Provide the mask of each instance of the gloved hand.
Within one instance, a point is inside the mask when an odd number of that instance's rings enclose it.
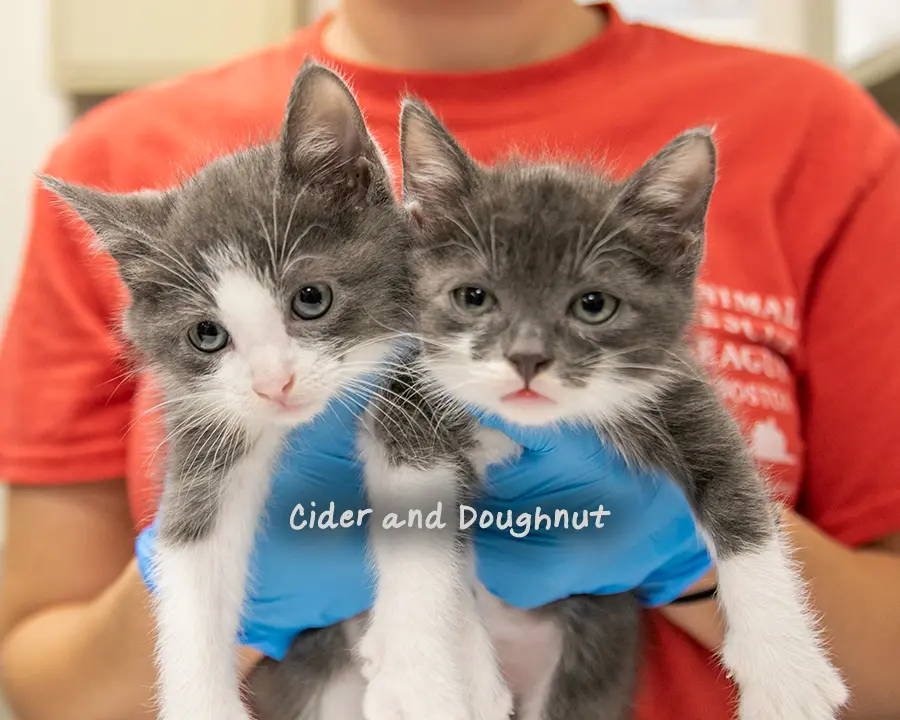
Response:
[[[593,511],[601,504],[611,514],[599,517],[605,527],[577,530],[535,528],[527,534],[515,527],[517,538],[507,530],[475,527],[475,546],[479,578],[491,592],[512,605],[530,608],[573,594],[618,592],[637,588],[645,604],[664,604],[687,588],[709,568],[711,562],[696,532],[684,498],[670,480],[635,475],[588,430],[534,431],[507,426],[493,418],[482,422],[503,431],[525,448],[518,462],[489,468],[487,495],[474,504],[480,510],[532,514],[538,505],[553,520],[556,509]],[[366,525],[335,529],[293,529],[291,523],[310,519],[311,510],[324,511],[334,502],[336,523],[346,509],[354,512],[366,508],[361,466],[356,456],[356,419],[364,400],[337,402],[311,424],[295,431],[273,480],[272,492],[252,560],[253,580],[248,595],[240,642],[281,660],[296,634],[306,629],[331,625],[369,609],[373,600],[373,582],[366,551]],[[137,555],[145,580],[155,537],[155,523],[138,537]],[[306,513],[302,518],[294,511],[302,503]]]
[[[251,560],[251,583],[248,589],[239,642],[280,661],[294,638],[301,630],[332,625],[369,609],[373,600],[373,584],[366,552],[366,527],[355,524],[350,528],[318,529],[319,514],[334,504],[334,520],[339,526],[342,512],[366,509],[361,467],[356,450],[357,417],[362,411],[364,398],[345,399],[334,403],[309,424],[293,431],[272,480],[272,487]],[[144,582],[149,582],[148,570],[154,550],[156,522],[139,534],[135,549]],[[303,505],[304,515],[294,511],[298,504]],[[316,526],[308,527],[315,511]],[[295,526],[307,521],[307,527],[294,530]]]
[[[472,505],[481,512],[510,513],[513,520],[522,515],[521,527],[512,527],[518,537],[494,524],[475,533],[478,577],[489,591],[513,606],[532,608],[575,594],[611,594],[633,589],[646,606],[664,605],[678,597],[708,571],[713,563],[697,530],[684,493],[668,478],[632,471],[589,427],[568,427],[563,430],[525,428],[509,424],[493,416],[482,416],[481,424],[499,430],[523,447],[522,453],[515,463],[488,468],[486,495]],[[535,519],[538,506],[546,518],[537,528]],[[531,522],[531,532],[525,533],[527,520]],[[562,525],[567,513],[569,526]]]

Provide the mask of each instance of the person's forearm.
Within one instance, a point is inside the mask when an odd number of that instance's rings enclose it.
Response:
[[[900,717],[900,695],[895,691],[900,684],[900,664],[897,660],[897,649],[900,643],[900,556],[872,550],[851,550],[833,540],[807,521],[789,510],[785,515],[788,531],[796,550],[795,557],[802,567],[804,578],[808,582],[815,611],[822,616],[828,645],[834,660],[847,679],[852,694],[851,707],[844,716],[849,720],[878,720]],[[718,648],[723,638],[723,627],[714,601],[688,605],[671,605],[661,610],[667,618],[711,649]]]
[[[0,652],[0,669],[5,694],[18,720],[137,720],[154,717],[154,688],[156,677],[154,662],[154,633],[148,593],[133,561],[113,585],[93,602],[57,607],[38,613],[20,623],[9,633]],[[245,671],[260,657],[254,653],[241,651],[241,671]]]
[[[93,602],[54,607],[38,613],[19,623],[7,636],[2,649],[2,673],[4,690],[17,718],[32,720],[127,720],[153,717],[152,704],[155,679],[152,622],[147,592],[137,571],[135,563],[131,563],[113,585]]]

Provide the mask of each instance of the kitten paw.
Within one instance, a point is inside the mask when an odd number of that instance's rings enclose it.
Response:
[[[477,445],[468,453],[478,475],[483,475],[488,466],[518,458],[522,451],[521,446],[500,431],[489,427],[480,427],[477,432]]]
[[[795,688],[793,692],[780,694],[771,693],[761,688],[743,692],[740,700],[738,716],[740,720],[837,720],[841,715],[841,709],[847,700],[847,691],[842,681],[810,689]]]
[[[720,600],[729,625],[722,651],[723,664],[731,670],[739,688],[739,716],[741,720],[834,720],[849,698],[849,693],[839,673],[830,661],[815,618],[810,612],[802,583],[790,563],[787,549],[777,537],[763,550],[738,554],[719,563]]]
[[[466,708],[463,688],[443,683],[424,667],[414,671],[408,667],[395,666],[390,669],[384,668],[370,680],[363,696],[363,716],[365,720],[446,720],[472,720]]]
[[[508,720],[513,711],[513,696],[502,675],[489,635],[477,615],[468,620],[467,652],[465,666],[474,720]]]
[[[761,673],[752,681],[745,681],[740,689],[739,720],[836,720],[840,715],[840,710],[849,701],[849,692],[839,673],[825,657],[818,657],[815,662],[803,664],[772,663],[772,667]]]

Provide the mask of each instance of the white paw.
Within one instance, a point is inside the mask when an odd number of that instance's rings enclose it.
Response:
[[[837,720],[841,715],[840,710],[846,703],[848,695],[845,685],[838,677],[831,681],[805,689],[795,688],[792,692],[780,693],[771,693],[762,688],[755,688],[742,692],[739,707],[739,720]]]
[[[840,675],[827,659],[820,656],[812,662],[787,664],[783,662],[774,662],[769,669],[752,680],[746,678],[740,687],[739,720],[836,720],[840,715],[840,709],[849,701],[849,693]]]
[[[385,665],[369,682],[363,697],[363,716],[365,720],[459,720],[472,720],[467,710],[464,689],[455,683],[446,683],[434,672],[435,668],[420,667],[415,669],[401,664]]]
[[[723,559],[718,564],[720,599],[729,627],[722,653],[723,662],[732,672],[740,691],[739,716],[741,720],[834,720],[849,697],[845,684],[829,659],[815,619],[809,609],[802,581],[790,561],[788,548],[780,537],[776,536],[764,546]]]
[[[521,454],[522,447],[498,430],[486,427],[479,427],[477,434],[477,445],[470,453],[470,459],[475,467],[477,474],[483,475],[488,466],[516,458]]]
[[[476,616],[468,619],[468,630],[466,640],[465,669],[474,720],[506,720],[511,716],[513,709],[513,696],[501,673],[489,636],[480,619]]]

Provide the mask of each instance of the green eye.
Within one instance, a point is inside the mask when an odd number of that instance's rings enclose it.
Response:
[[[188,339],[195,348],[201,352],[210,354],[215,353],[225,348],[229,341],[229,336],[227,332],[223,327],[216,323],[211,321],[203,321],[193,326],[188,332]]]
[[[491,310],[496,304],[496,299],[494,295],[480,287],[472,286],[462,286],[451,291],[451,298],[456,306],[465,312],[475,315],[481,315]]]
[[[592,291],[581,296],[571,305],[571,312],[577,319],[585,323],[597,325],[608,321],[614,316],[621,302],[612,295],[596,291]]]

